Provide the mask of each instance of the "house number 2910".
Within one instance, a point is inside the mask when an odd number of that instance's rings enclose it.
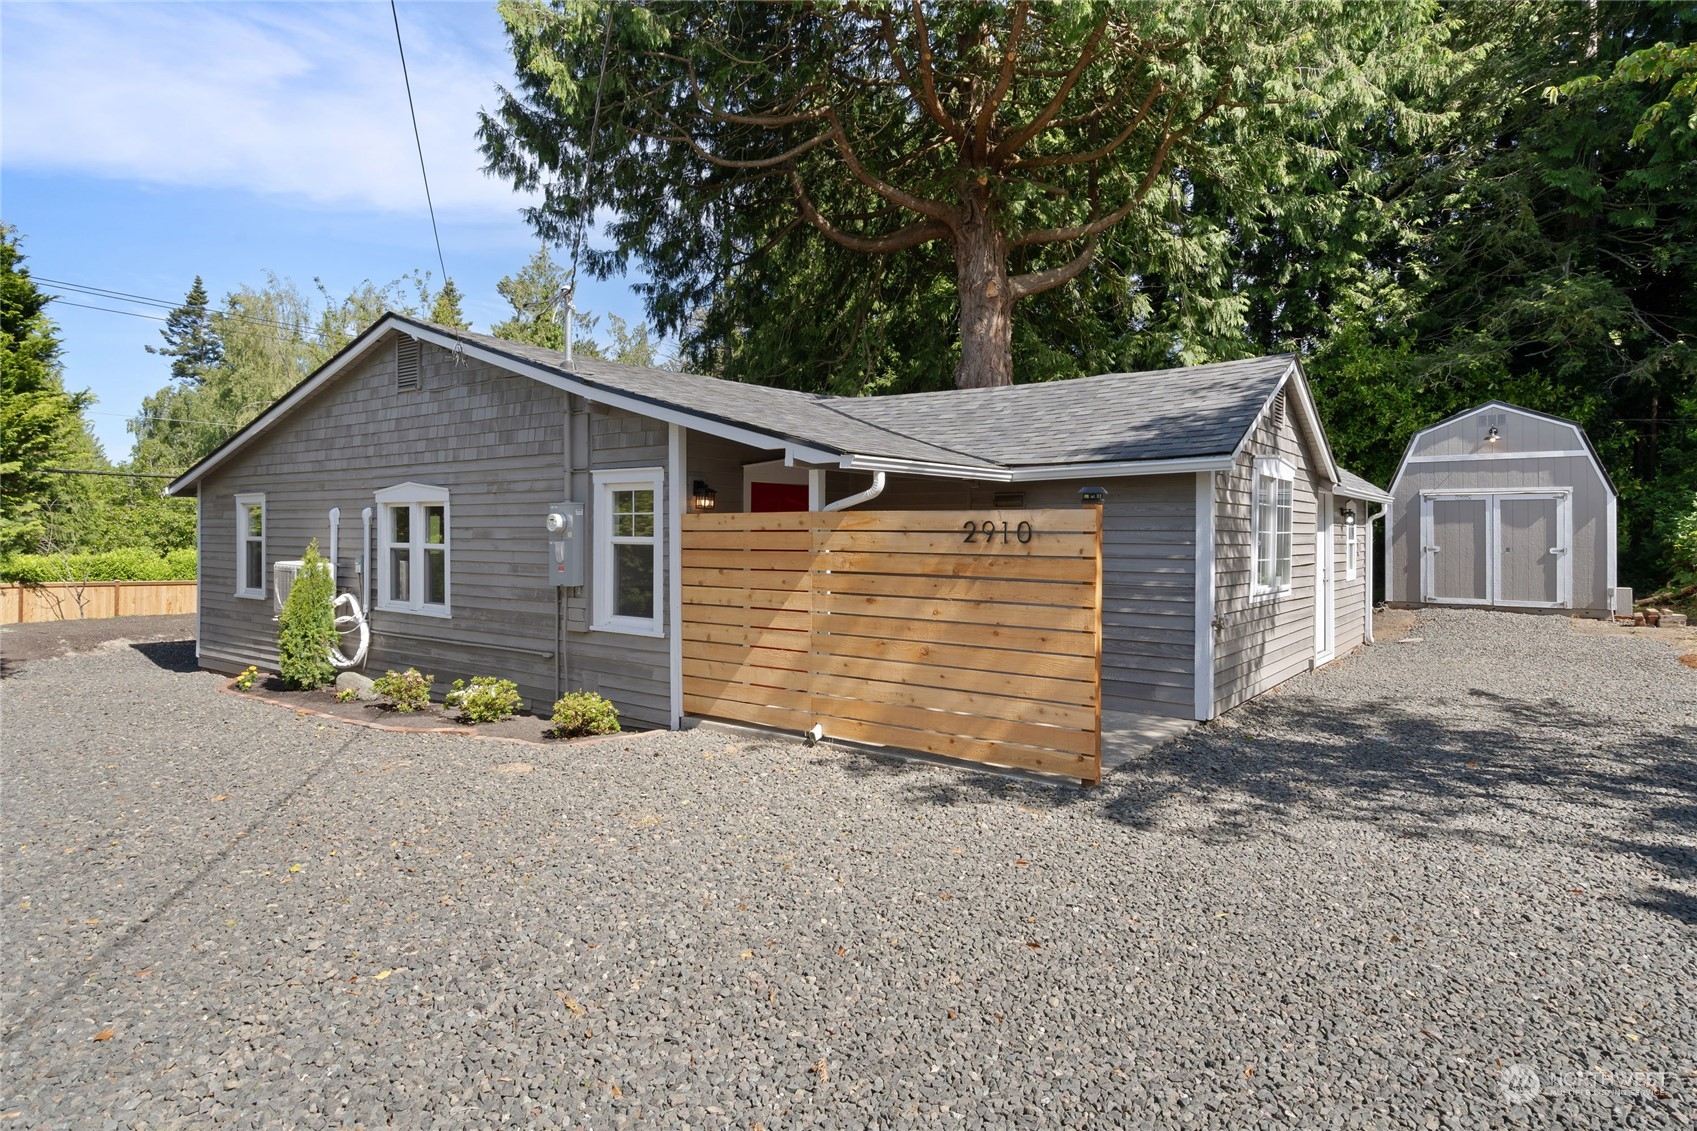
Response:
[[[963,541],[969,545],[981,541],[987,546],[999,539],[1004,544],[1009,542],[1011,538],[1021,544],[1029,543],[1032,539],[1034,531],[1030,521],[1021,521],[1010,529],[1010,524],[1005,520],[1001,522],[999,527],[993,519],[980,522],[969,520],[963,524],[963,529],[967,532]]]

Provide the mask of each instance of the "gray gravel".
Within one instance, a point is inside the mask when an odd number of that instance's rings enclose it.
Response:
[[[221,695],[181,645],[37,661],[5,682],[0,904],[5,949],[2,1126],[814,1126],[1653,1127],[1688,1125],[1697,1076],[1697,676],[1659,642],[1583,635],[1561,619],[1452,612],[1421,617],[1422,644],[1376,646],[1163,748],[1093,792],[698,732],[545,749],[360,729]],[[1511,1103],[1500,1084],[1512,1064],[1538,1073],[1537,1095]]]

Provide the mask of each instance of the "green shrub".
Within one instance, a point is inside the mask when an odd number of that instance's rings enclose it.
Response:
[[[357,698],[358,693],[356,689],[352,687],[345,687],[336,692],[334,698],[339,703],[346,703],[351,702]]]
[[[299,689],[315,689],[333,681],[336,673],[329,659],[331,647],[336,641],[333,610],[334,584],[328,566],[321,557],[315,539],[308,546],[302,558],[303,563],[278,617],[279,673],[288,687]]]
[[[497,723],[510,718],[524,705],[515,682],[497,677],[472,677],[469,687],[464,679],[456,679],[445,699],[447,705],[458,709],[460,721],[471,723]]]
[[[557,701],[553,709],[551,734],[562,738],[617,733],[620,729],[616,709],[608,700],[597,694],[584,691],[568,694]]]
[[[250,665],[241,672],[234,680],[235,689],[245,692],[251,690],[257,681],[258,671],[256,666]]]
[[[392,670],[374,681],[372,691],[387,699],[390,707],[397,712],[409,713],[426,709],[430,703],[430,691],[435,679],[432,675],[422,674],[415,668],[409,667],[404,673],[398,673]]]
[[[1672,521],[1669,540],[1669,562],[1676,583],[1689,583],[1697,579],[1697,493],[1691,497],[1689,509]]]
[[[128,581],[195,580],[197,575],[196,556],[194,549],[173,550],[163,556],[150,549],[133,548],[105,552],[62,555],[38,554],[14,554],[0,560],[0,581],[39,584],[73,581]]]

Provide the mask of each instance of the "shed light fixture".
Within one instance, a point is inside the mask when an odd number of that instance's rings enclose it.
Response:
[[[1105,502],[1107,491],[1105,487],[1099,486],[1086,486],[1079,489],[1079,494],[1081,505],[1086,506],[1102,506]]]
[[[1499,441],[1500,435],[1499,429],[1493,425],[1488,430],[1486,436],[1487,441],[1494,444]]]
[[[1341,508],[1340,513],[1346,525],[1354,526],[1357,521],[1357,516],[1356,511],[1353,505],[1347,505]]]
[[[691,495],[691,502],[693,510],[698,513],[710,512],[716,509],[716,502],[717,492],[713,489],[702,479],[696,479],[693,483]]]

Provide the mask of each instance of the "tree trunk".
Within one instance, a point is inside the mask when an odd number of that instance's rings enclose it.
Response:
[[[975,185],[962,194],[966,219],[955,231],[954,246],[960,307],[959,326],[961,352],[955,378],[958,389],[1012,385],[1012,299],[1009,284],[1005,238],[995,221],[987,192]]]

